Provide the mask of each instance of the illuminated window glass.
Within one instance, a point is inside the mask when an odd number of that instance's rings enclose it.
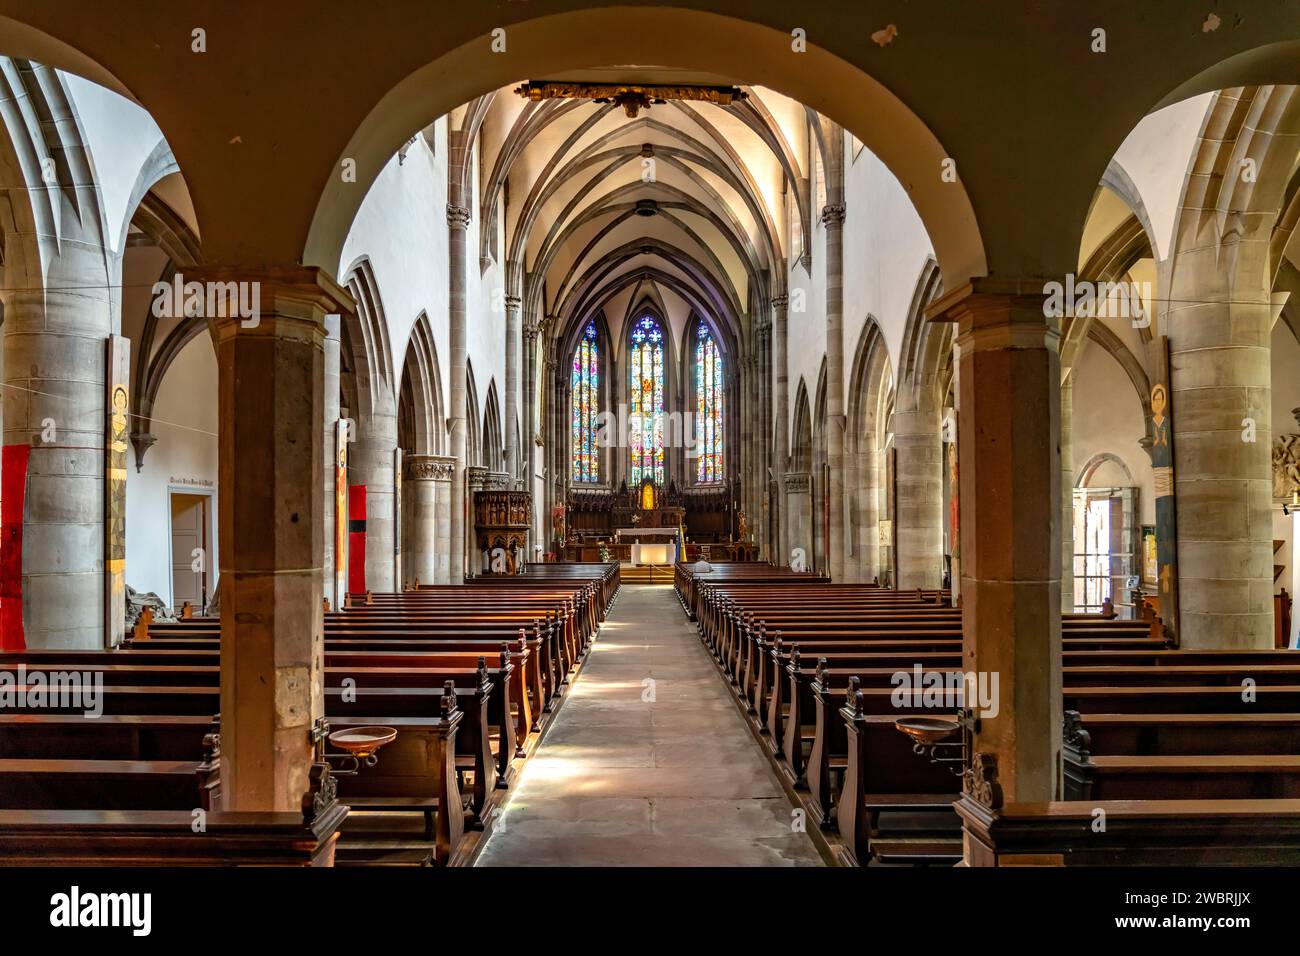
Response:
[[[662,326],[653,316],[647,315],[637,321],[631,335],[629,410],[631,417],[631,463],[630,484],[637,488],[647,476],[658,486],[665,483],[664,426],[664,336]]]
[[[572,369],[572,414],[571,418],[572,446],[571,476],[573,481],[591,483],[599,481],[599,464],[596,437],[596,419],[599,412],[599,350],[595,323],[591,322],[587,326],[573,354]]]

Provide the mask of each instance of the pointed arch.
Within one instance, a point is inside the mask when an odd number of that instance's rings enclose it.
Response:
[[[426,312],[421,312],[412,328],[403,365],[399,394],[398,417],[398,442],[407,454],[440,455],[445,453],[445,417],[438,358],[432,328]]]
[[[344,314],[341,329],[342,348],[346,355],[344,372],[352,374],[355,405],[352,413],[366,418],[378,414],[391,413],[395,399],[393,387],[393,365],[388,331],[389,327],[372,264],[368,256],[361,256],[345,272],[345,285],[357,304],[357,311]]]
[[[481,425],[477,388],[471,361],[467,356],[466,363],[466,460],[465,464],[478,466],[486,464],[482,458]]]
[[[883,498],[885,469],[882,460],[893,397],[893,373],[885,337],[875,317],[868,315],[856,350],[849,384],[848,429],[846,436],[846,492],[850,500],[847,540],[850,552],[846,557],[846,578],[850,581],[869,581],[883,577],[878,528],[880,517],[887,505]]]
[[[942,274],[934,257],[927,257],[917,281],[909,309],[900,356],[897,396],[899,407],[906,410],[937,409],[952,376],[951,360],[953,333],[952,323],[931,322],[925,318],[926,307],[941,295],[943,290]]]
[[[813,457],[813,425],[806,381],[801,377],[796,391],[793,428],[791,434],[791,471],[806,473],[811,470]]]
[[[504,472],[504,447],[501,411],[495,379],[491,379],[489,383],[483,418],[481,464],[493,472]]]

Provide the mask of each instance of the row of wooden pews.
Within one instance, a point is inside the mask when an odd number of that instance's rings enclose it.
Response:
[[[465,837],[490,826],[494,808],[562,697],[565,685],[580,666],[618,589],[617,566],[541,566],[528,574],[392,594],[351,595],[346,610],[325,612],[324,681],[325,721],[316,733],[323,758],[326,732],[380,725],[397,729],[397,738],[355,775],[323,774],[323,763],[348,766],[339,753],[324,759],[314,778],[330,780],[333,802],[308,794],[304,814],[233,814],[220,809],[220,622],[214,618],[144,626],[122,649],[97,651],[31,651],[0,653],[0,670],[81,674],[102,682],[101,716],[90,720],[74,708],[51,708],[46,700],[0,707],[0,861],[35,863],[133,862],[408,864],[454,865],[466,859],[477,842]],[[133,858],[97,829],[113,823],[155,834]],[[284,859],[254,845],[260,832],[293,834]],[[206,841],[181,839],[199,816],[213,837]],[[302,836],[313,826],[322,833],[310,849]],[[240,839],[254,847],[242,856],[231,847]],[[187,842],[204,849],[184,855]]]
[[[914,752],[911,740],[895,728],[897,718],[918,715],[956,719],[968,686],[961,681],[961,614],[944,591],[899,592],[864,586],[832,585],[787,572],[718,565],[704,575],[679,565],[679,593],[763,740],[821,830],[831,835],[846,863],[954,863],[961,855],[959,819],[974,833],[978,862],[1135,863],[1187,862],[1204,856],[1217,862],[1261,861],[1234,838],[1262,826],[1261,799],[1283,818],[1300,811],[1300,655],[1288,650],[1184,651],[1170,647],[1158,618],[1118,621],[1109,608],[1102,615],[1066,614],[1062,622],[1066,799],[1048,804],[991,809],[961,792],[960,776]],[[1276,862],[1300,862],[1300,826],[1270,818],[1262,835]],[[1175,799],[1196,826],[1154,827],[1171,812],[1156,805]],[[1093,807],[1101,807],[1119,826],[1097,836]],[[1223,827],[1234,839],[1211,841],[1209,827]],[[1045,832],[1062,845],[1044,856]],[[921,690],[936,684],[954,689],[946,696]]]

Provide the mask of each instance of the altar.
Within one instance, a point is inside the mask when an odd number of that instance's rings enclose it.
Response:
[[[615,530],[615,539],[620,540],[625,537],[631,539],[631,564],[636,565],[653,565],[670,567],[677,562],[677,532],[676,528],[660,527],[622,528]],[[644,542],[640,539],[659,537],[661,540]]]

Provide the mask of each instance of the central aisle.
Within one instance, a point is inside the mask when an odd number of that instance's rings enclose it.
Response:
[[[568,696],[538,751],[530,758],[476,863],[480,866],[561,865],[823,865],[813,842],[797,825],[795,812],[670,586],[624,585],[578,680],[565,691]]]

